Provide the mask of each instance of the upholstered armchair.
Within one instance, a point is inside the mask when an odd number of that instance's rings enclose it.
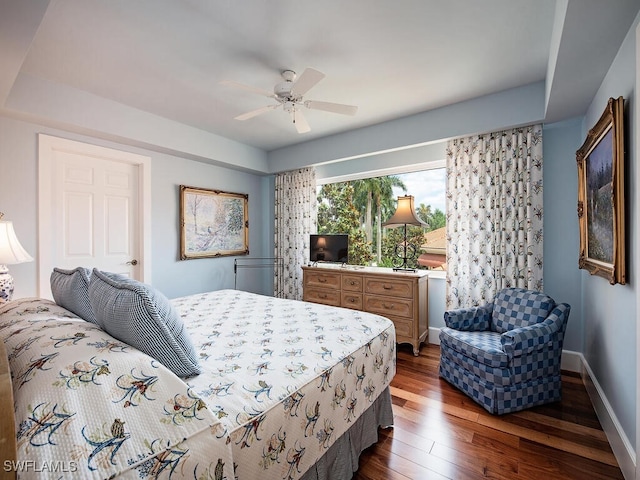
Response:
[[[539,292],[515,288],[507,288],[498,293],[493,302],[482,306],[445,312],[444,317],[446,326],[440,330],[441,357],[439,375],[460,389],[492,414],[502,414],[561,400],[561,359],[564,335],[571,306],[565,303],[557,304],[551,297]]]

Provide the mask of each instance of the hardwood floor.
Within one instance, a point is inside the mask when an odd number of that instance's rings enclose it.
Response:
[[[393,428],[381,430],[379,442],[361,455],[359,469],[353,478],[357,480],[444,479],[467,480],[486,478],[510,480],[624,479],[594,411],[585,388],[578,374],[563,371],[563,400],[555,403],[501,416],[491,415],[460,391],[438,376],[439,346],[429,344],[422,346],[420,356],[414,357],[410,346],[398,345],[397,373],[391,385],[395,423]]]

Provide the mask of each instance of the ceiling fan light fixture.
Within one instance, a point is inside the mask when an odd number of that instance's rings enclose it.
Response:
[[[242,114],[235,117],[236,120],[248,120],[269,111],[282,107],[284,111],[291,115],[295,126],[298,133],[305,133],[311,130],[301,111],[301,106],[313,110],[319,110],[346,115],[355,115],[358,107],[354,106],[320,101],[306,100],[302,99],[306,93],[325,77],[325,74],[312,68],[306,68],[299,78],[293,70],[284,70],[280,73],[284,81],[280,82],[274,86],[273,94],[265,90],[249,86],[233,81],[225,81],[219,82],[224,85],[252,92],[275,99],[277,103],[259,108]]]
[[[285,82],[287,81],[276,84],[274,88],[274,93],[278,98],[282,99],[286,99],[290,98],[291,94],[291,88],[293,84],[292,82]]]
[[[295,71],[289,70],[284,70],[281,75],[283,75],[282,76],[286,82],[291,82],[295,81],[297,75],[296,75]]]

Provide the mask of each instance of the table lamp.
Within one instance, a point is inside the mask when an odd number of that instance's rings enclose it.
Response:
[[[11,221],[1,221],[4,214],[0,212],[0,303],[8,302],[12,299],[14,288],[14,283],[13,278],[9,273],[7,265],[10,265],[33,261],[33,259],[24,249],[17,238]]]
[[[391,228],[404,226],[404,230],[403,255],[397,254],[403,262],[400,266],[394,268],[395,271],[416,271],[408,266],[408,251],[411,247],[415,256],[415,247],[408,244],[407,237],[407,225],[424,226],[428,225],[417,217],[414,206],[414,197],[410,195],[407,196],[399,196],[396,211],[392,217],[381,225],[384,227]]]

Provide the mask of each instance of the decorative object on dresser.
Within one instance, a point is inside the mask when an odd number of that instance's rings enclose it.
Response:
[[[348,256],[349,246],[349,235],[345,234],[326,234],[322,235],[314,234],[310,234],[310,262],[330,262],[346,264],[349,260]]]
[[[16,235],[11,221],[0,221],[0,297],[0,303],[7,302],[12,299],[14,288],[14,283],[13,278],[9,273],[7,265],[16,264],[33,261],[33,259],[21,245]],[[0,212],[0,220],[5,215]]]
[[[410,343],[413,347],[414,355],[418,356],[421,343],[428,339],[428,272],[423,270],[411,271],[395,271],[389,268],[375,267],[341,267],[334,264],[320,267],[312,266],[303,267],[303,300],[312,302],[364,311],[384,316],[394,322],[397,343]]]
[[[387,228],[404,227],[404,235],[402,244],[396,246],[396,255],[402,260],[402,264],[393,268],[397,271],[416,271],[408,266],[408,258],[416,258],[416,249],[414,245],[409,244],[407,236],[407,225],[423,226],[427,226],[423,221],[419,219],[415,211],[414,204],[414,197],[410,195],[408,196],[399,196],[396,211],[392,217],[381,225]]]

